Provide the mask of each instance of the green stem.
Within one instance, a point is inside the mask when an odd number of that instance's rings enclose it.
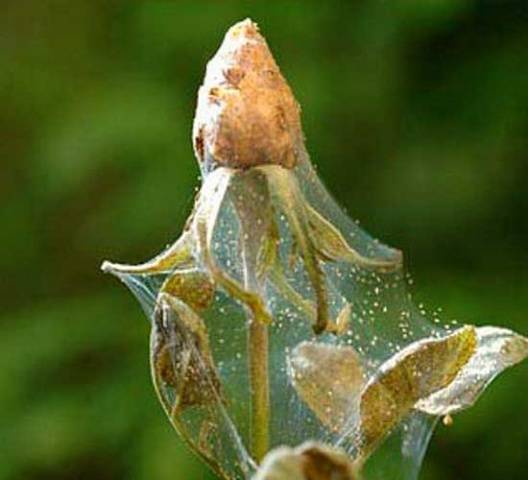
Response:
[[[248,353],[250,384],[251,410],[251,423],[250,427],[251,447],[251,451],[255,460],[259,463],[267,452],[269,447],[270,394],[269,389],[268,327],[259,319],[254,316],[249,322],[248,341]]]
[[[250,171],[245,174],[241,174],[232,184],[234,202],[241,227],[241,252],[244,271],[244,288],[253,293],[259,299],[260,309],[253,308],[248,303],[248,323],[247,342],[250,406],[251,410],[250,419],[250,447],[252,455],[256,462],[260,463],[269,448],[270,400],[269,373],[269,337],[268,324],[272,322],[262,295],[263,289],[258,276],[260,253],[267,238],[272,218],[272,212],[267,183],[261,173],[256,171]]]
[[[269,371],[269,338],[268,325],[272,320],[268,312],[263,294],[264,290],[258,273],[262,262],[261,253],[269,234],[272,213],[267,181],[260,171],[250,170],[236,176],[231,184],[232,197],[240,224],[240,247],[244,274],[243,287],[246,292],[251,292],[252,302],[246,302],[248,319],[247,347],[249,382],[249,397],[251,409],[249,431],[251,455],[259,464],[269,450],[270,402]]]

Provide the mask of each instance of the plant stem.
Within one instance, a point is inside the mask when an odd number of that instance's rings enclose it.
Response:
[[[239,182],[235,181],[232,185],[234,201],[241,228],[241,253],[243,266],[244,286],[247,290],[254,292],[261,300],[262,304],[265,308],[264,289],[257,275],[259,260],[259,253],[268,234],[272,214],[267,183],[260,173],[253,172],[239,177]],[[257,309],[251,307],[247,309],[248,315],[247,348],[249,377],[250,412],[250,445],[251,453],[256,462],[260,462],[269,450],[270,401],[269,372],[269,334],[268,329],[269,315],[265,309]]]
[[[260,319],[254,317],[250,319],[248,335],[248,353],[250,384],[251,408],[251,423],[250,427],[251,447],[252,455],[257,462],[260,462],[269,449],[270,394],[269,389],[268,328]]]

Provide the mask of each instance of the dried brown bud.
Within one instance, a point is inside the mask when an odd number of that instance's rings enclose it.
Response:
[[[204,82],[199,91],[197,108],[193,129],[193,142],[196,156],[203,170],[210,171],[219,165],[234,168],[246,168],[267,164],[277,164],[290,169],[295,165],[303,139],[300,120],[300,109],[288,85],[274,60],[265,40],[259,32],[256,24],[248,19],[234,25],[227,33],[221,47],[208,64]]]
[[[288,447],[279,447],[269,452],[263,461],[259,470],[252,480],[353,480],[357,479],[356,468],[349,457],[341,450],[316,442],[308,442],[293,449]]]

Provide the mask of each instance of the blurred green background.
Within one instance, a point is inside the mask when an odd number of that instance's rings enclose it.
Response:
[[[67,479],[212,479],[172,432],[151,389],[147,361],[149,328],[134,298],[114,279],[99,273],[102,258],[134,262],[150,257],[177,236],[190,209],[199,177],[189,140],[195,99],[205,66],[229,25],[249,15],[259,23],[301,104],[308,147],[321,175],[342,205],[372,233],[403,250],[416,281],[416,296],[430,306],[443,306],[447,317],[478,324],[496,323],[528,334],[528,228],[526,224],[528,164],[528,2],[459,0],[232,2],[96,0],[89,1],[3,0],[0,18],[0,233],[2,252],[0,259],[0,480]],[[437,429],[420,479],[526,479],[528,463],[527,381],[528,363],[504,374],[473,409],[457,417],[453,427]]]

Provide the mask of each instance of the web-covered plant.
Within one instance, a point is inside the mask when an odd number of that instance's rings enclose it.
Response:
[[[175,243],[151,261],[137,266],[103,263],[103,269],[118,276],[139,299],[151,323],[151,368],[155,389],[172,424],[195,452],[223,479],[292,480],[415,479],[436,420],[471,406],[498,373],[528,356],[528,340],[504,328],[443,325],[414,305],[409,294],[401,253],[376,241],[345,215],[319,181],[304,146],[299,108],[256,25],[247,19],[232,27],[208,67],[204,83],[200,89],[193,134],[195,151],[202,173],[202,185],[184,231]]]

